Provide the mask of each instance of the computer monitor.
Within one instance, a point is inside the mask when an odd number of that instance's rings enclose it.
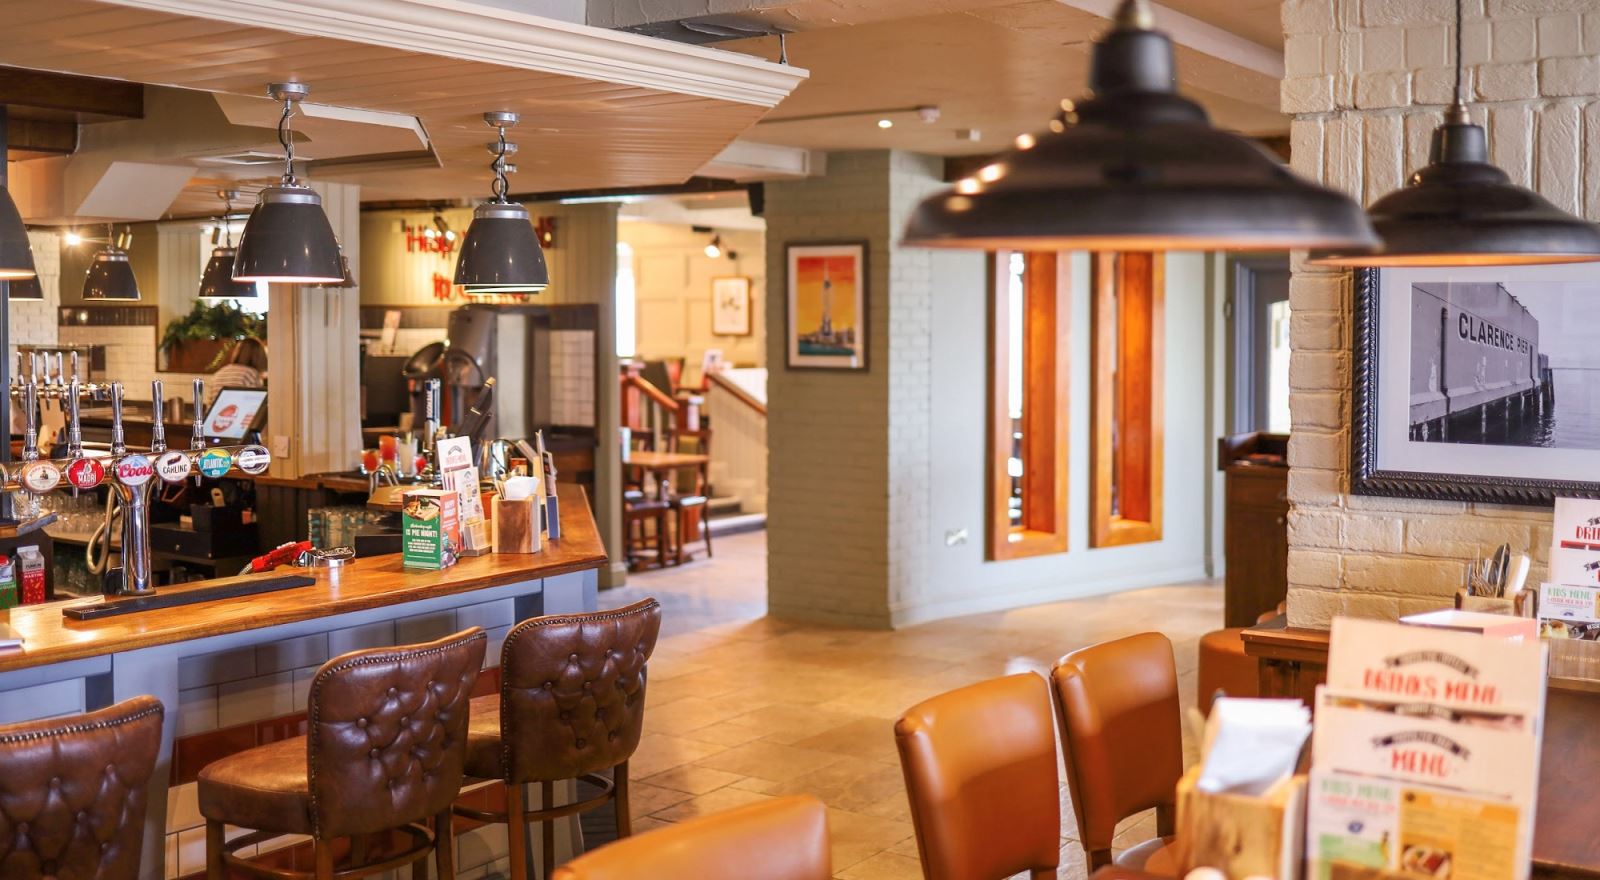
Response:
[[[218,393],[206,415],[203,426],[203,433],[208,438],[237,441],[245,440],[249,434],[257,433],[265,426],[267,394],[266,388],[242,387],[224,387]]]

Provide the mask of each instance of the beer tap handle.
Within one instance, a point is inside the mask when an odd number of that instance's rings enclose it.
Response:
[[[112,409],[112,421],[110,451],[115,457],[125,454],[127,450],[123,421],[123,387],[121,381],[115,381],[110,384],[109,390]]]
[[[70,360],[71,366],[71,383],[75,385],[80,384],[80,376],[79,365],[80,357],[78,352],[75,350],[71,352]]]
[[[23,461],[34,461],[39,458],[38,445],[38,423],[37,405],[38,401],[37,366],[35,361],[34,368],[24,386],[25,435],[22,455]]]
[[[83,457],[82,439],[80,419],[80,402],[79,398],[80,388],[78,379],[75,372],[67,386],[68,436],[67,453],[68,458],[75,459]]]
[[[164,427],[164,385],[162,380],[156,378],[152,383],[152,408],[153,412],[152,425],[151,452],[158,454],[165,452],[167,448]]]
[[[190,449],[196,450],[205,448],[202,405],[204,390],[204,381],[196,378],[193,382],[193,422]]]

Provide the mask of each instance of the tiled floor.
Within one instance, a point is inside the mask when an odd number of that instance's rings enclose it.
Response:
[[[1178,585],[944,621],[892,632],[862,631],[777,621],[764,616],[765,533],[751,533],[718,541],[716,559],[630,578],[627,588],[601,593],[603,607],[617,607],[651,594],[664,604],[663,636],[651,663],[644,739],[633,763],[635,829],[641,830],[777,795],[811,793],[829,804],[835,875],[846,880],[896,880],[922,877],[891,730],[893,719],[915,702],[943,691],[994,676],[1027,670],[1046,674],[1056,657],[1075,648],[1144,630],[1160,629],[1174,640],[1185,708],[1193,701],[1196,638],[1221,624],[1221,590],[1216,584]],[[1083,878],[1084,860],[1064,786],[1061,877]],[[1119,845],[1128,846],[1154,835],[1153,815],[1132,819],[1119,834]]]

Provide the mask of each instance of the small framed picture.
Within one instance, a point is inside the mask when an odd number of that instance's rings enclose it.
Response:
[[[740,276],[714,277],[711,284],[712,304],[712,334],[722,336],[747,336],[752,334],[751,298],[751,282],[749,278]]]
[[[1524,505],[1550,505],[1556,496],[1600,497],[1600,388],[1592,378],[1600,373],[1600,279],[1580,264],[1535,266],[1408,268],[1357,271],[1355,282],[1354,375],[1351,488],[1355,493]]]
[[[866,242],[793,244],[786,247],[787,279],[786,312],[786,365],[791,369],[867,370],[868,304]]]

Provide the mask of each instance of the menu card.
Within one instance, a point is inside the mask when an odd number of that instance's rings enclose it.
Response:
[[[1329,880],[1334,862],[1450,880],[1525,880],[1529,874],[1540,752],[1547,647],[1538,641],[1344,618],[1334,620],[1327,683],[1318,689],[1307,825],[1311,880]]]
[[[1549,580],[1539,588],[1538,613],[1542,637],[1562,639],[1600,640],[1600,499],[1556,498],[1550,555]]]

